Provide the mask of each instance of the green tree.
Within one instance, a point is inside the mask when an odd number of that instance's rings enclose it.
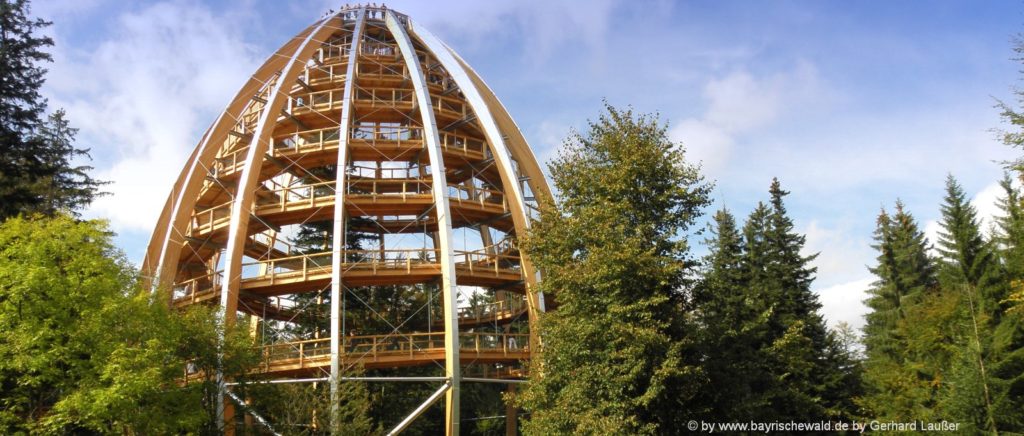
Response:
[[[749,292],[750,278],[744,256],[748,246],[731,213],[724,209],[715,213],[710,231],[713,236],[706,240],[710,252],[704,259],[704,270],[700,281],[694,290],[693,305],[703,327],[696,331],[700,353],[705,356],[702,367],[706,380],[689,409],[697,413],[702,420],[713,422],[736,421],[750,421],[762,416],[770,406],[756,389],[770,384],[769,375],[761,363],[761,345],[767,332],[767,319],[770,314],[765,303]],[[758,241],[752,238],[747,241],[756,246]]]
[[[52,59],[45,49],[53,45],[52,38],[36,35],[38,31],[51,24],[43,20],[29,18],[29,2],[25,0],[2,0],[0,4],[0,220],[22,213],[39,213],[52,214],[60,210],[72,212],[90,203],[99,193],[99,188],[103,183],[92,179],[87,173],[89,166],[74,166],[73,160],[80,157],[88,157],[88,150],[76,148],[73,144],[76,129],[71,128],[62,109],[43,119],[47,101],[38,92],[45,80],[46,70],[39,65]]]
[[[559,309],[544,316],[539,326],[544,349],[531,363],[534,376],[517,400],[531,415],[522,427],[525,434],[649,434],[683,429],[687,419],[679,408],[692,394],[697,369],[688,350],[693,347],[687,331],[692,317],[683,310],[685,290],[695,266],[684,236],[708,201],[709,188],[695,167],[686,163],[682,149],[667,138],[666,128],[654,117],[606,107],[605,113],[589,125],[587,133],[570,136],[550,170],[559,195],[559,204],[548,201],[539,220],[522,246],[545,275],[539,289],[554,296]]]
[[[989,315],[996,323],[1003,311],[1001,305],[1006,296],[1007,289],[1004,278],[998,264],[994,248],[983,236],[976,210],[969,202],[962,188],[953,176],[949,175],[946,182],[946,194],[941,210],[942,217],[937,248],[942,260],[940,274],[944,287],[950,289],[955,285],[962,285],[970,288],[972,297],[976,293],[978,310]]]
[[[868,270],[878,278],[868,291],[869,297],[865,303],[871,311],[866,316],[865,336],[863,340],[866,350],[865,372],[864,376],[867,392],[860,402],[874,418],[904,421],[924,418],[922,407],[926,409],[933,407],[934,383],[936,379],[936,368],[919,361],[932,353],[912,354],[909,343],[922,335],[910,335],[906,330],[909,313],[916,317],[920,308],[915,306],[937,290],[935,266],[927,254],[928,242],[913,216],[906,211],[902,202],[897,201],[895,214],[890,216],[884,209],[878,216],[873,247],[878,251],[877,264]]]
[[[0,336],[0,433],[112,433],[163,434],[187,432],[215,433],[218,425],[214,415],[217,386],[213,378],[221,352],[226,373],[242,381],[255,356],[244,332],[229,332],[222,348],[220,319],[213,310],[199,308],[181,315],[167,307],[165,298],[138,291],[134,269],[111,244],[111,235],[102,222],[78,222],[66,216],[30,219],[12,218],[0,225],[0,329],[5,333]],[[186,373],[186,361],[193,370],[188,386],[179,386]]]
[[[865,343],[869,354],[881,353],[897,359],[902,357],[902,339],[897,332],[897,322],[905,317],[906,307],[912,304],[927,290],[937,285],[935,266],[927,254],[928,241],[911,214],[906,211],[902,202],[897,201],[895,214],[891,217],[883,210],[878,217],[874,247],[879,253],[876,266],[868,269],[878,278],[868,292],[870,296],[865,303],[872,311],[866,316]]]
[[[1003,283],[1009,296],[1000,303],[1001,317],[993,332],[992,351],[994,358],[991,365],[992,383],[996,392],[992,402],[1000,429],[1004,431],[1024,431],[1024,382],[1024,319],[1014,311],[1014,299],[1013,292],[1020,289],[1024,280],[1024,205],[1019,191],[1013,184],[1009,174],[1005,173],[1000,183],[1005,195],[996,202],[1003,214],[995,218],[997,227],[993,238],[997,256],[1003,271]]]
[[[970,205],[962,188],[951,174],[946,180],[946,195],[941,209],[942,217],[937,247],[941,256],[940,280],[943,292],[955,294],[961,299],[956,312],[957,327],[954,331],[955,346],[951,351],[951,368],[940,404],[940,409],[970,426],[981,430],[998,431],[993,400],[999,393],[994,391],[998,384],[991,383],[990,363],[996,358],[992,352],[992,338],[993,326],[998,324],[1006,288],[992,245],[983,238],[975,208]]]
[[[769,206],[759,205],[751,215],[745,228],[748,250],[746,262],[751,273],[751,292],[768,304],[767,334],[761,348],[765,353],[764,363],[774,382],[762,392],[771,408],[763,419],[783,417],[795,420],[813,421],[827,417],[848,419],[855,415],[856,408],[852,399],[860,394],[859,368],[844,349],[835,334],[828,330],[819,312],[821,306],[811,289],[816,269],[810,265],[817,255],[804,256],[802,252],[806,237],[797,233],[784,204],[784,197],[788,194],[774,178],[769,189]]]

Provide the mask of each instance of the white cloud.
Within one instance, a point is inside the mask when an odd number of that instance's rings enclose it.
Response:
[[[76,126],[81,128],[79,143],[93,148],[93,155],[115,163],[98,168],[94,177],[114,182],[106,188],[112,195],[97,200],[86,214],[110,218],[115,231],[151,231],[173,183],[203,129],[225,105],[258,64],[253,49],[243,41],[242,26],[226,26],[234,17],[216,15],[204,6],[190,2],[171,1],[154,4],[138,11],[125,13],[118,17],[118,29],[89,53],[58,51],[60,61],[50,70],[51,88],[59,91],[59,97],[51,97],[52,105],[65,107]]]
[[[705,173],[714,173],[719,169],[724,167],[732,154],[734,142],[732,135],[722,127],[705,120],[691,118],[683,121],[671,129],[670,136],[673,140],[682,142],[685,148],[687,161],[700,162]]]
[[[763,77],[757,77],[747,71],[736,71],[723,77],[710,80],[705,85],[703,94],[707,107],[703,115],[695,118],[688,118],[676,123],[669,133],[672,140],[684,142],[693,159],[702,161],[705,173],[715,176],[727,165],[738,136],[750,133],[769,125],[782,117],[791,117],[827,101],[830,97],[815,67],[808,62],[800,61],[789,71],[780,72]]]
[[[1000,198],[1005,196],[1003,188],[997,183],[992,183],[984,188],[972,198],[971,203],[978,212],[978,216],[981,222],[981,228],[982,232],[987,234],[990,229],[996,224],[995,218],[1004,216],[997,203]]]
[[[939,239],[939,231],[941,230],[941,226],[937,220],[928,220],[924,226],[924,233],[929,243],[931,248],[930,253],[934,256],[938,255],[938,252],[936,250],[937,242]]]
[[[495,0],[483,2],[472,0],[457,0],[446,2],[442,8],[433,2],[401,0],[389,2],[389,7],[408,15],[439,35],[444,35],[446,40],[455,39],[470,45],[491,46],[494,38],[513,36],[518,37],[517,47],[521,47],[525,57],[532,62],[540,63],[555,55],[558,50],[576,42],[581,42],[593,51],[592,55],[599,55],[610,30],[613,11],[620,2],[616,0],[592,0],[583,5],[578,3],[542,0]],[[326,0],[324,8],[337,8],[337,2]],[[464,49],[474,47],[459,47],[460,51]]]
[[[840,283],[845,283],[864,276],[867,271],[867,266],[872,263],[875,255],[870,246],[871,242],[866,236],[858,236],[854,229],[842,227],[830,228],[823,225],[818,220],[812,220],[802,232],[807,237],[802,254],[806,256],[818,253],[817,257],[813,262],[813,266],[817,267],[818,278],[815,285],[828,287]]]
[[[822,312],[828,325],[834,328],[839,322],[845,322],[858,331],[865,325],[864,315],[868,313],[868,307],[862,303],[867,297],[867,291],[875,279],[869,278],[863,278],[822,289],[816,291],[822,306]]]

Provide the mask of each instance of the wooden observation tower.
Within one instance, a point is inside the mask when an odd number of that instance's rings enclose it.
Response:
[[[459,434],[460,391],[463,383],[514,383],[524,376],[525,362],[538,347],[533,323],[544,309],[543,295],[531,291],[540,276],[517,249],[516,236],[525,232],[536,212],[535,196],[551,195],[537,162],[513,120],[484,82],[455,52],[407,16],[382,7],[354,6],[330,13],[286,42],[252,75],[203,136],[174,185],[149,244],[143,268],[153,288],[172,289],[173,305],[219,304],[228,323],[237,322],[240,312],[256,326],[294,327],[314,312],[324,314],[323,327],[306,329],[313,333],[258,337],[262,350],[261,378],[272,380],[301,379],[329,383],[336,408],[339,383],[358,377],[343,377],[347,368],[396,368],[390,381],[433,382],[438,389],[400,423],[386,423],[399,431],[433,402],[445,397],[445,432]],[[371,287],[398,287],[423,296],[429,316],[361,325],[346,313],[356,307],[380,314],[355,291]],[[233,422],[233,408],[225,401],[224,420]],[[418,366],[417,376],[402,377],[399,371]],[[299,235],[322,235],[315,245]]]

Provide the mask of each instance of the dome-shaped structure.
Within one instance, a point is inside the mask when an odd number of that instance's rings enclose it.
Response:
[[[174,305],[220,304],[229,323],[241,312],[263,327],[289,325],[291,334],[272,342],[263,337],[265,362],[259,370],[274,378],[328,376],[334,394],[346,367],[383,368],[436,367],[436,380],[442,385],[430,400],[446,395],[446,430],[458,433],[460,382],[522,376],[523,363],[537,347],[530,327],[543,307],[543,296],[529,292],[539,276],[516,248],[516,236],[526,231],[536,206],[533,196],[549,194],[539,166],[513,120],[485,84],[457,54],[408,17],[382,7],[349,7],[329,14],[288,41],[255,72],[205,134],[175,184],[153,234],[142,269],[154,287],[172,288]],[[360,298],[360,288],[399,288],[415,302],[427,302],[412,315],[390,314]],[[385,319],[363,325],[346,314],[355,308]]]

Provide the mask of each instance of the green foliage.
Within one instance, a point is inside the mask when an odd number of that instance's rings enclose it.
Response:
[[[947,180],[938,245],[938,281],[934,280],[924,251],[927,244],[915,225],[901,226],[899,220],[909,217],[899,206],[896,219],[882,214],[876,234],[878,265],[870,270],[879,278],[867,303],[872,308],[865,331],[868,354],[865,379],[869,393],[861,403],[877,418],[892,420],[926,420],[949,419],[959,422],[970,432],[1019,432],[1022,427],[1022,393],[1024,389],[1024,337],[1018,317],[1007,311],[1011,306],[1006,296],[1020,273],[1020,265],[1012,264],[1021,258],[1021,199],[1007,177],[1001,182],[1007,196],[999,202],[1005,214],[999,219],[992,240],[986,240],[979,227],[977,213],[954,178],[950,176]]]
[[[0,225],[0,331],[0,425],[0,432],[60,434],[85,432],[108,433],[163,434],[185,432],[215,433],[218,429],[215,414],[217,385],[213,377],[219,362],[223,362],[226,374],[242,380],[255,360],[251,343],[242,332],[229,332],[221,347],[220,320],[210,309],[197,309],[182,315],[169,310],[164,296],[138,292],[133,269],[111,244],[110,234],[102,222],[78,222],[65,216],[50,218],[12,218]],[[181,387],[186,361],[190,361],[200,377]]]
[[[364,382],[352,381],[344,381],[339,384],[339,426],[332,434],[330,426],[330,383],[249,384],[244,391],[245,395],[252,400],[252,404],[248,406],[270,421],[278,431],[291,435],[335,434],[340,435],[358,435],[381,434],[381,428],[373,423],[370,416],[371,400],[368,388]],[[359,368],[344,372],[343,376],[358,376],[364,374]]]
[[[750,215],[743,229],[746,251],[743,260],[748,277],[747,295],[762,305],[756,311],[763,314],[763,332],[750,351],[765,377],[755,393],[755,404],[769,405],[754,412],[757,419],[763,421],[782,418],[808,422],[826,418],[849,419],[857,414],[853,399],[860,395],[860,368],[838,337],[827,329],[819,312],[820,304],[811,290],[815,269],[809,265],[817,255],[802,256],[805,237],[797,233],[784,205],[784,197],[789,194],[782,189],[778,180],[773,180],[769,189],[770,201],[768,205],[760,204]]]
[[[879,252],[876,266],[868,268],[878,279],[868,291],[869,297],[864,303],[872,310],[866,316],[865,336],[863,340],[866,350],[865,372],[864,377],[868,393],[859,402],[874,418],[901,421],[923,418],[923,409],[933,407],[932,399],[936,378],[944,366],[916,360],[937,355],[932,349],[913,352],[912,340],[925,347],[948,343],[941,330],[909,332],[908,329],[926,326],[915,319],[929,312],[929,306],[920,304],[924,300],[930,305],[934,300],[937,284],[934,264],[927,254],[928,242],[913,216],[897,201],[895,214],[891,216],[884,210],[878,215],[874,248]]]
[[[63,110],[57,111],[44,120],[46,101],[39,93],[46,71],[38,64],[52,60],[46,49],[54,44],[52,39],[35,33],[51,24],[45,20],[28,18],[29,4],[28,0],[2,0],[0,4],[0,104],[0,220],[22,213],[31,214],[36,213],[53,214],[59,211],[72,212],[90,203],[99,193],[99,187],[105,183],[92,180],[87,173],[89,166],[76,166],[71,162],[77,157],[88,157],[88,150],[76,148],[73,144],[76,129],[70,127]]]
[[[747,247],[757,247],[756,237],[745,241],[731,213],[724,209],[715,214],[710,230],[712,236],[705,241],[710,251],[704,261],[704,272],[693,293],[693,305],[703,326],[696,331],[701,355],[705,356],[703,370],[706,380],[689,408],[704,421],[714,422],[727,420],[750,421],[763,414],[770,406],[759,393],[760,388],[768,385],[770,376],[757,355],[767,333],[767,320],[771,313],[764,302],[749,293],[750,278],[746,254]]]
[[[546,276],[539,288],[557,301],[558,308],[540,320],[544,351],[530,363],[536,376],[517,399],[532,415],[523,425],[524,434],[596,434],[653,433],[682,427],[685,422],[677,407],[690,397],[697,367],[687,360],[692,340],[686,335],[690,317],[683,309],[683,290],[695,265],[683,237],[708,201],[708,188],[695,167],[685,163],[681,148],[667,139],[665,127],[654,118],[608,107],[585,134],[574,134],[550,169],[561,202],[545,204],[541,219],[521,245]]]

